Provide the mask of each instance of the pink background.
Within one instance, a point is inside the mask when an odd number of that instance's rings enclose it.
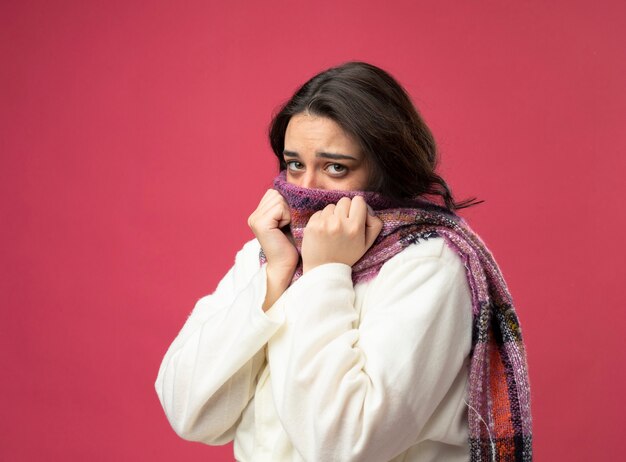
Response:
[[[2,217],[0,267],[1,312],[0,329],[0,459],[8,461],[232,460],[232,447],[213,448],[179,439],[169,427],[152,387],[160,361],[197,298],[212,291],[233,260],[235,251],[252,235],[245,222],[274,175],[275,163],[264,134],[273,110],[307,78],[326,67],[353,59],[367,60],[390,71],[406,86],[436,135],[443,156],[442,171],[459,198],[475,195],[487,202],[465,214],[499,260],[517,304],[528,349],[532,386],[536,461],[610,460],[626,451],[622,394],[626,386],[624,348],[624,231],[626,76],[626,4],[621,1],[477,2],[389,1],[289,1],[270,2],[4,1],[0,9],[0,204]]]

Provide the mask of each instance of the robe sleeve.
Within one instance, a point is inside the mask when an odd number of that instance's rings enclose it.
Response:
[[[223,444],[233,439],[235,429],[242,412],[254,393],[257,375],[265,360],[265,344],[282,323],[281,313],[273,308],[266,312],[262,311],[266,288],[266,278],[265,265],[260,267],[258,257],[259,246],[257,241],[249,241],[237,255],[234,265],[220,282],[214,293],[199,300],[179,333],[165,354],[156,379],[155,388],[166,415],[173,428],[182,438],[212,444]]]

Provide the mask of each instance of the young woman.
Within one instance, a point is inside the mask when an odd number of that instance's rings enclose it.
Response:
[[[156,382],[157,393],[174,430],[185,439],[221,445],[234,439],[235,458],[241,461],[426,461],[531,460],[531,417],[525,354],[519,327],[508,290],[487,248],[454,212],[476,201],[456,202],[444,180],[435,173],[437,155],[433,138],[402,87],[385,71],[366,63],[351,62],[318,74],[300,88],[272,120],[270,141],[281,171],[247,222],[257,238],[245,244],[213,294],[200,299],[164,357]]]

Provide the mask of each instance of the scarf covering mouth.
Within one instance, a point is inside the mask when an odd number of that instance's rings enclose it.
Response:
[[[418,245],[421,240],[439,237],[460,257],[464,265],[472,299],[473,325],[468,397],[470,462],[532,461],[532,424],[530,404],[530,391],[526,355],[519,322],[507,285],[495,260],[479,236],[473,232],[464,220],[446,209],[426,200],[415,199],[408,204],[400,204],[375,192],[363,191],[341,191],[304,188],[288,183],[284,169],[274,180],[274,188],[285,198],[291,213],[291,230],[296,248],[300,254],[304,228],[312,214],[331,204],[335,204],[343,197],[361,196],[383,222],[383,228],[376,240],[360,260],[352,266],[353,283],[368,281],[375,277],[384,263],[410,245]],[[293,277],[293,282],[303,275],[301,261]],[[259,262],[263,264],[267,261],[261,249]]]

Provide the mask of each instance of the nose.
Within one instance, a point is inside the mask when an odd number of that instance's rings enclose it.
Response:
[[[307,172],[302,176],[302,180],[300,186],[305,188],[312,189],[324,189],[319,183],[319,179],[315,172]]]

